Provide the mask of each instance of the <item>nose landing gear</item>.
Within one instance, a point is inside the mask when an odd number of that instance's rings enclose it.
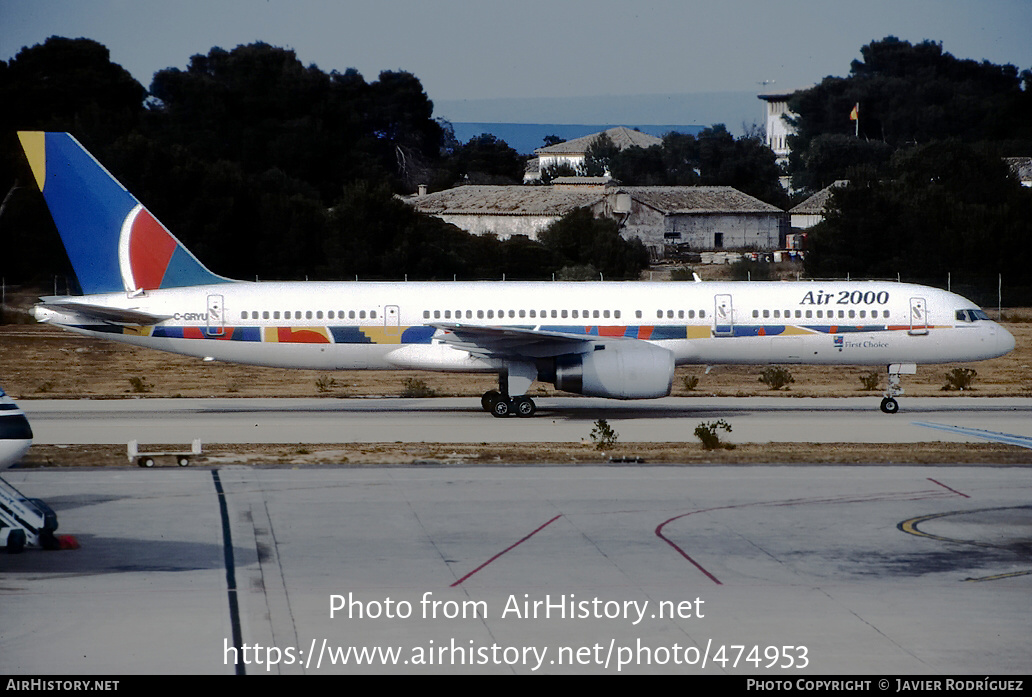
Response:
[[[916,374],[916,364],[910,363],[901,363],[887,365],[888,383],[884,398],[881,400],[880,408],[883,413],[890,414],[896,414],[899,410],[899,405],[895,397],[900,396],[905,393],[901,385],[901,380],[900,376],[903,374]]]

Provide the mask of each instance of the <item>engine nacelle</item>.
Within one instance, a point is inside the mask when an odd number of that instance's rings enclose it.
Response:
[[[625,399],[656,398],[668,395],[671,390],[675,365],[673,354],[668,350],[643,341],[628,341],[624,342],[611,342],[596,345],[594,351],[588,353],[563,355],[547,361],[539,367],[539,380],[553,383],[560,390],[590,396]]]

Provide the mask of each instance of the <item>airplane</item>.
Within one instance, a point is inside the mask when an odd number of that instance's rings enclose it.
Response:
[[[26,416],[0,386],[0,470],[8,468],[19,461],[32,444],[33,433]]]
[[[755,364],[884,365],[889,379],[880,410],[896,414],[902,375],[916,372],[916,365],[984,360],[1004,355],[1015,347],[1014,337],[969,300],[941,289],[896,282],[856,281],[735,282],[257,282],[230,280],[210,271],[68,133],[19,132],[19,136],[35,178],[58,229],[84,295],[43,297],[34,309],[35,318],[83,334],[217,361],[314,370],[405,369],[498,374],[498,389],[485,392],[480,405],[496,417],[534,415],[537,406],[527,393],[535,380],[552,383],[557,389],[583,395],[624,399],[660,398],[670,393],[676,365]]]

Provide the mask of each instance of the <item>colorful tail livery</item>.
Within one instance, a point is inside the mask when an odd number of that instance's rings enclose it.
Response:
[[[89,294],[122,291],[132,292],[227,282],[203,266],[161,223],[68,133],[18,132],[35,178],[55,222],[83,292]]]
[[[33,309],[37,319],[84,334],[218,361],[314,370],[407,369],[498,374],[498,389],[483,394],[481,406],[495,416],[532,416],[537,408],[528,393],[534,380],[552,383],[561,391],[627,400],[669,395],[676,365],[767,364],[771,363],[882,366],[889,378],[881,409],[890,414],[898,410],[901,376],[914,373],[918,364],[984,360],[1009,352],[1015,339],[970,301],[944,290],[895,282],[469,282],[233,282],[210,273],[71,136],[59,133],[21,133],[27,155],[86,296],[46,297]]]

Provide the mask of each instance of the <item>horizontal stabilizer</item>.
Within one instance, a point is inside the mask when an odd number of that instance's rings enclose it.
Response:
[[[115,308],[84,303],[64,301],[50,301],[43,297],[43,304],[36,306],[41,310],[55,310],[59,312],[70,313],[80,316],[88,320],[97,320],[109,324],[132,325],[153,325],[169,319],[170,315],[157,315],[139,310]]]

